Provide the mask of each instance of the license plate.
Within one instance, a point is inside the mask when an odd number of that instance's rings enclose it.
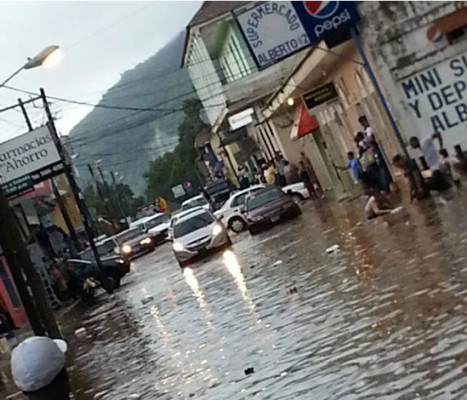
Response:
[[[275,216],[271,218],[271,222],[274,223],[278,221],[279,221],[280,217],[281,216]]]

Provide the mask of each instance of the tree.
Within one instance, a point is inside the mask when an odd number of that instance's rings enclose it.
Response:
[[[96,188],[92,185],[90,185],[83,190],[83,196],[88,207],[96,210],[98,216],[106,217],[114,221],[119,221],[122,217],[122,210],[125,215],[134,215],[137,208],[144,204],[144,199],[134,197],[134,193],[128,185],[119,182],[115,187],[110,187],[110,198],[108,197],[106,189],[103,183],[96,181]],[[104,202],[100,199],[98,188],[103,195]]]
[[[151,162],[148,170],[144,175],[147,187],[146,193],[149,200],[153,199],[158,196],[161,196],[169,199],[173,198],[171,188],[186,181],[196,184],[198,180],[196,172],[196,166],[197,151],[194,145],[195,138],[197,134],[204,126],[203,122],[199,119],[199,115],[202,105],[198,99],[189,99],[184,102],[183,106],[184,118],[178,128],[178,143],[173,152],[169,152]]]

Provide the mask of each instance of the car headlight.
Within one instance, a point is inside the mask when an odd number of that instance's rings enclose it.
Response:
[[[248,217],[249,220],[253,222],[257,222],[262,220],[263,218],[263,216],[259,215],[255,216]]]
[[[177,252],[183,251],[184,250],[184,246],[180,243],[179,242],[175,242],[173,245],[173,250]]]
[[[140,245],[148,245],[152,243],[152,239],[148,237],[140,241]]]
[[[223,231],[223,229],[221,225],[220,224],[216,224],[213,228],[213,231],[212,232],[214,236],[216,236],[222,233]]]
[[[126,254],[128,254],[132,252],[132,247],[129,245],[126,245],[122,246],[122,252]]]
[[[116,259],[116,261],[115,259],[116,263],[121,264],[125,264],[125,261],[122,259]]]

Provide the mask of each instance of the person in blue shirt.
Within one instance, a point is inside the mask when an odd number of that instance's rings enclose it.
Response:
[[[346,166],[347,167],[334,166],[338,169],[345,170],[349,170],[351,173],[355,184],[358,184],[361,180],[362,179],[361,168],[359,161],[355,156],[354,152],[350,151],[347,154],[349,160]]]

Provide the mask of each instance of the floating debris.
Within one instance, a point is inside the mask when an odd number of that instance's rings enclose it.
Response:
[[[335,244],[331,246],[326,249],[326,253],[331,254],[329,253],[333,253],[339,250],[340,248],[341,247],[337,244]]]

